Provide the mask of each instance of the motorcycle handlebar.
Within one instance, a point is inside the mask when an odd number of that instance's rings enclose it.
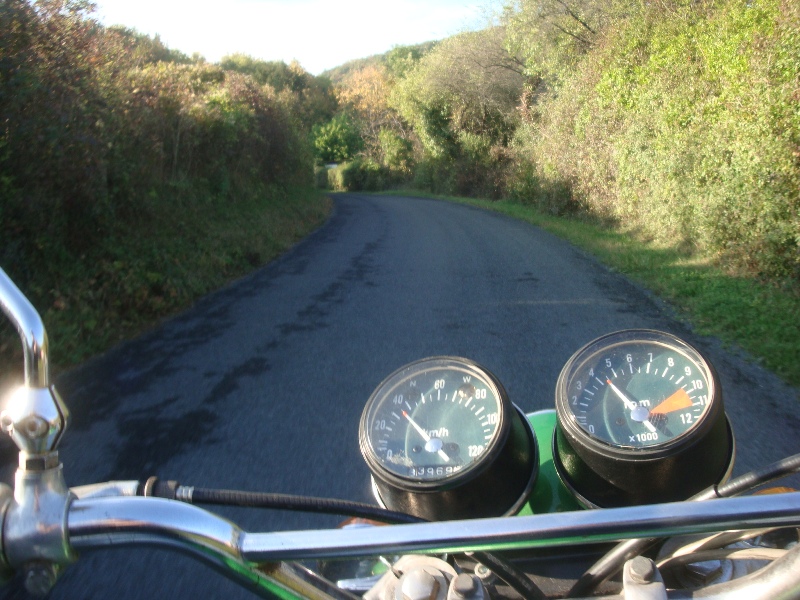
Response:
[[[800,492],[784,494],[722,499],[706,502],[690,502],[526,516],[400,525],[386,527],[266,533],[247,533],[233,523],[195,506],[157,498],[95,496],[75,499],[69,507],[68,526],[70,544],[75,551],[121,545],[154,545],[176,549],[194,556],[257,593],[273,584],[300,594],[310,583],[306,578],[279,572],[282,562],[303,559],[361,557],[370,555],[421,552],[443,553],[476,550],[528,549],[614,541],[633,537],[668,536],[711,532],[723,530],[795,526],[800,519]],[[800,551],[800,547],[792,549],[755,582],[750,578],[715,587],[724,595],[747,593],[748,598],[774,598],[777,590],[790,589],[800,593]],[[335,587],[328,597],[353,597]],[[680,592],[672,592],[669,598],[684,598]],[[317,590],[323,580],[312,583]],[[132,482],[124,490],[136,489]]]

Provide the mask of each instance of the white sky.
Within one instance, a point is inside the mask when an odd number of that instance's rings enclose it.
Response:
[[[158,34],[166,45],[189,55],[198,52],[213,63],[225,55],[239,52],[264,60],[298,61],[307,71],[316,74],[350,60],[386,52],[394,46],[441,39],[462,31],[483,27],[483,2],[478,0],[338,0],[95,0],[97,10],[94,16],[107,25],[123,25],[149,35]]]

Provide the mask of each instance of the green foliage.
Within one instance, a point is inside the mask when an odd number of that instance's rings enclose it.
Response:
[[[414,160],[413,153],[413,144],[406,138],[389,128],[382,128],[379,133],[379,140],[383,165],[391,171],[401,174],[407,174],[411,172]]]
[[[528,142],[520,145],[536,163],[539,180],[568,186],[579,205],[596,215],[615,220],[656,239],[689,246],[723,260],[731,267],[772,279],[800,281],[800,203],[798,151],[800,135],[796,96],[800,77],[800,44],[796,33],[799,22],[797,5],[769,0],[747,3],[720,0],[700,7],[674,6],[668,11],[652,9],[637,15],[607,37],[602,47],[592,51],[562,86],[572,93],[550,98],[541,108],[539,121],[528,124]]]
[[[284,61],[264,61],[256,59],[244,54],[233,54],[224,56],[219,63],[220,67],[226,70],[234,71],[251,76],[259,85],[269,85],[277,92],[287,89],[294,91],[302,90],[303,82],[299,72],[293,71]]]
[[[385,66],[393,76],[400,78],[406,75],[408,68],[412,67],[421,58],[432,50],[437,45],[439,41],[430,41],[414,45],[406,46],[396,46],[386,53],[349,61],[339,66],[324,72],[321,76],[327,78],[336,85],[340,84],[347,79],[354,73],[368,67]]]
[[[506,41],[509,51],[519,56],[525,65],[527,74],[534,80],[544,79],[550,86],[558,85],[564,76],[569,76],[584,55],[593,49],[602,33],[628,15],[637,11],[641,3],[637,0],[512,0],[505,5],[502,19],[508,30]]]
[[[497,26],[481,32],[467,33],[445,40],[423,58],[405,78],[397,83],[392,95],[392,103],[413,129],[423,151],[415,160],[421,171],[415,179],[416,185],[429,185],[441,191],[447,180],[450,193],[496,197],[502,195],[505,176],[506,147],[518,123],[517,106],[525,80],[514,57],[503,48],[504,30]],[[435,169],[454,169],[450,174],[436,174]]]
[[[335,168],[328,170],[328,187],[335,191],[378,191],[384,189],[391,176],[387,171],[378,164],[368,159],[359,157],[349,162],[339,165]]]
[[[59,315],[65,302],[76,309],[69,315],[87,329],[114,330],[104,319],[124,324],[161,314],[177,305],[172,300],[170,264],[159,259],[165,240],[181,245],[189,238],[202,249],[209,231],[182,227],[184,223],[198,223],[214,212],[212,222],[221,225],[246,213],[281,214],[281,207],[263,207],[264,198],[285,198],[283,190],[312,183],[313,154],[305,130],[297,125],[299,116],[317,110],[311,101],[297,109],[289,105],[294,91],[283,97],[246,75],[190,59],[163,46],[161,42],[122,28],[104,28],[91,19],[89,3],[57,0],[1,0],[0,5],[0,191],[0,262],[46,314],[51,306]],[[314,81],[295,69],[298,78],[309,84],[297,93],[311,99]],[[234,260],[238,274],[250,250],[245,250]],[[168,260],[179,262],[185,258],[182,248]],[[131,248],[131,235],[142,240],[141,248]],[[88,317],[90,307],[107,317]],[[221,274],[232,272],[217,264]]]
[[[284,108],[295,120],[295,126],[308,130],[313,126],[330,120],[336,112],[337,105],[330,80],[326,77],[316,77],[307,72],[296,61],[288,65],[281,61],[262,61],[243,54],[234,54],[223,57],[219,64],[222,69],[246,75],[261,86],[269,86],[277,95]]]
[[[447,39],[422,59],[414,70],[396,86],[393,102],[405,119],[413,125],[427,151],[433,156],[458,154],[458,138],[464,132],[489,138],[492,144],[504,144],[514,130],[517,118],[515,110],[523,88],[524,78],[514,67],[513,60],[502,47],[502,29],[493,28],[485,31],[463,34]]]
[[[317,158],[324,162],[334,163],[343,162],[350,159],[360,150],[363,145],[359,132],[346,113],[340,113],[327,123],[315,126],[312,131],[313,144]]]
[[[131,62],[140,66],[147,63],[170,62],[185,64],[196,62],[202,62],[202,60],[189,57],[179,51],[172,49],[163,44],[158,35],[152,38],[129,28],[116,25],[109,27],[106,31],[106,36],[110,39],[115,38],[114,43],[125,48],[129,55],[126,62]]]
[[[389,52],[384,55],[384,63],[388,72],[396,79],[401,79],[408,75],[425,54],[429,52],[432,48],[431,44],[410,46],[404,45],[394,47]]]

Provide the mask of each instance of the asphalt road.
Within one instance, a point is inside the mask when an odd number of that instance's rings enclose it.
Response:
[[[110,479],[143,479],[153,474],[190,485],[338,497],[369,501],[368,473],[358,451],[358,422],[365,401],[383,378],[401,365],[429,355],[461,355],[479,362],[500,377],[513,401],[526,411],[552,407],[556,377],[573,351],[599,335],[618,329],[643,327],[668,330],[692,342],[709,356],[721,374],[727,409],[737,435],[737,473],[800,450],[799,393],[736,353],[725,350],[714,340],[696,336],[661,302],[568,244],[536,228],[493,213],[439,201],[349,194],[339,196],[329,222],[277,261],[201,301],[185,313],[63,376],[57,383],[74,416],[61,451],[69,486]],[[86,556],[64,575],[51,598],[243,598],[251,596],[189,559],[167,551],[118,549]],[[336,525],[337,517],[231,510],[224,513],[249,530],[285,530]],[[1,471],[6,482],[13,478],[13,456]],[[6,598],[25,597],[13,585],[5,590]]]

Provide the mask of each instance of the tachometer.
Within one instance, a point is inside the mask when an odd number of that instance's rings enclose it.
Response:
[[[647,330],[627,330],[601,337],[575,353],[562,370],[556,389],[557,428],[555,437],[557,464],[565,482],[589,505],[611,506],[686,499],[694,493],[721,480],[728,472],[733,457],[733,438],[724,413],[720,384],[712,367],[697,350],[675,336],[662,332]]]

